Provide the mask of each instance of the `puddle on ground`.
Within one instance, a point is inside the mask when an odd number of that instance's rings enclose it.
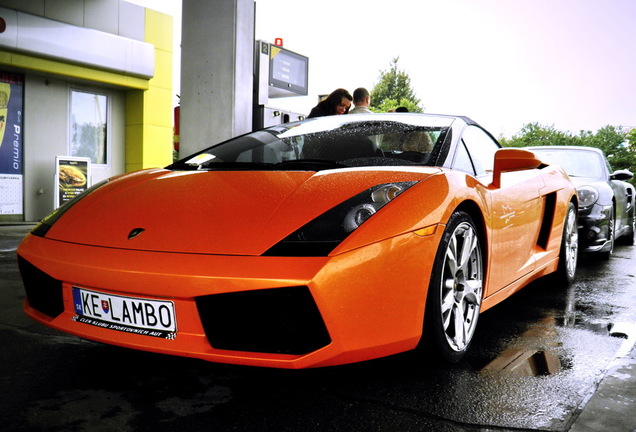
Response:
[[[580,319],[568,322],[566,326],[558,326],[555,317],[548,317],[530,328],[518,338],[522,347],[517,346],[509,348],[503,351],[494,359],[480,370],[483,372],[501,371],[520,376],[540,376],[553,375],[571,367],[571,361],[560,353],[559,327],[582,329],[596,334],[624,340],[616,354],[617,358],[630,352],[636,341],[636,323],[593,322]]]
[[[560,346],[555,317],[548,317],[524,332],[519,339],[524,347],[513,347],[505,350],[493,360],[480,370],[483,372],[502,371],[522,376],[539,376],[556,374],[563,369],[563,363],[556,352]]]

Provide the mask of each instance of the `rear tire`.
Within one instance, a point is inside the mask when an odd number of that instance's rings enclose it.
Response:
[[[425,338],[432,344],[441,358],[452,363],[458,362],[466,353],[470,345],[477,325],[483,293],[484,263],[482,248],[476,226],[470,216],[462,211],[456,211],[449,220],[438,249],[434,263],[429,289],[425,317]]]
[[[620,238],[620,244],[624,245],[633,246],[635,242],[634,238],[636,230],[636,217],[634,213],[634,209],[633,208],[629,217],[629,227],[627,232],[624,236]]]

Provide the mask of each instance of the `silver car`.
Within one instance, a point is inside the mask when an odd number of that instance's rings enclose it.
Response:
[[[626,181],[632,178],[633,174],[627,170],[619,170],[613,171],[602,150],[592,147],[570,146],[539,146],[527,148],[545,163],[559,165],[564,168],[577,188],[579,200],[579,251],[585,253],[594,253],[609,260],[616,241],[630,245],[634,245],[635,219],[635,187]]]

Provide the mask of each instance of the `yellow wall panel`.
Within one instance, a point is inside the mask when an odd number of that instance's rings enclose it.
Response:
[[[173,79],[173,57],[172,52],[168,52],[159,50],[155,50],[155,70],[160,70],[161,74],[156,74],[150,81],[150,85],[168,89],[172,89]]]
[[[156,49],[172,52],[173,50],[173,18],[170,16],[150,9],[146,9],[146,41],[152,43]]]
[[[172,162],[173,137],[172,78],[172,17],[146,8],[146,26],[145,33],[147,42],[155,45],[155,76],[149,81],[147,90],[140,92],[128,92],[126,103],[126,171],[148,168],[166,166]]]
[[[126,94],[125,108],[126,110],[126,125],[139,124],[143,124],[144,115],[144,91],[128,91]]]
[[[172,162],[172,128],[161,127],[161,126],[146,125],[144,128],[144,139],[146,143],[143,161],[144,168],[164,167]]]
[[[152,88],[145,92],[145,99],[144,103],[145,109],[145,123],[157,126],[172,127],[173,118],[171,105],[172,101],[172,94],[171,89]]]
[[[126,167],[130,164],[142,164],[143,152],[142,153],[143,147],[139,143],[143,143],[143,125],[139,124],[137,125],[127,125],[125,129],[126,149]]]

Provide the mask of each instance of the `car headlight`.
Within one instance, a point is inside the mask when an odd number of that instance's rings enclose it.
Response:
[[[411,182],[400,182],[377,185],[362,192],[347,200],[319,216],[290,235],[264,253],[265,256],[326,256],[351,233],[359,227],[383,207],[417,182]]]
[[[349,233],[355,230],[381,208],[401,193],[405,188],[403,183],[394,183],[392,184],[386,184],[377,186],[364,192],[363,195],[370,191],[370,201],[365,202],[356,206],[347,213],[343,222],[343,227],[345,232]]]
[[[109,180],[108,179],[97,183],[75,197],[71,200],[66,202],[40,221],[41,222],[32,229],[31,234],[42,237],[44,237],[49,230],[57,220],[73,206],[83,198],[96,189],[106,184]]]
[[[582,186],[577,188],[577,192],[579,200],[579,204],[580,208],[584,208],[589,207],[596,203],[598,199],[599,195],[598,190],[591,186]]]

